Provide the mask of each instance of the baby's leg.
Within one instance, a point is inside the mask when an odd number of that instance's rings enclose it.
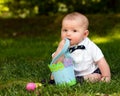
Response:
[[[55,84],[54,78],[52,74],[50,75],[50,79],[48,83],[51,84]]]
[[[101,80],[101,74],[97,73],[91,73],[93,74],[86,75],[84,76],[84,80],[92,82],[97,82]]]

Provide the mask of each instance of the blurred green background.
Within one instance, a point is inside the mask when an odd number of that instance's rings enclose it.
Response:
[[[33,36],[37,37],[43,35],[43,33],[44,31],[44,34],[48,34],[48,32],[55,32],[54,34],[60,31],[61,21],[62,17],[66,14],[70,12],[77,11],[84,14],[88,17],[90,21],[90,25],[89,30],[93,32],[90,32],[100,36],[104,36],[113,33],[111,33],[114,28],[119,27],[120,17],[120,5],[119,7],[120,1],[118,0],[73,0],[43,0],[0,0],[0,37],[14,37]]]
[[[57,13],[65,13],[69,12],[76,11],[86,14],[104,13],[119,13],[120,11],[120,5],[119,7],[120,1],[118,0],[48,0],[30,0],[0,0],[0,16],[3,17],[19,17],[24,18],[39,15],[53,15]]]

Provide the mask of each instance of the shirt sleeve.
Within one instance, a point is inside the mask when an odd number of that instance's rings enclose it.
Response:
[[[97,45],[92,42],[92,47],[91,51],[92,49],[91,53],[92,57],[95,62],[99,61],[100,59],[104,57],[104,56],[101,50]]]

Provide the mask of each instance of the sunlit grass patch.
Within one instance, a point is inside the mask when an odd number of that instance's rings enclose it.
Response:
[[[103,36],[95,35],[91,36],[91,38],[94,42],[98,44],[103,43],[109,43],[114,41],[115,40],[120,40],[120,25],[115,26],[111,31],[110,34],[106,35],[108,36]]]
[[[106,43],[112,41],[108,38],[104,37],[96,37],[92,38],[94,40],[92,41],[98,44],[101,43]]]

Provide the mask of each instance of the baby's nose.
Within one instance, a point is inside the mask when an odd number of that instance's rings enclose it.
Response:
[[[71,35],[71,32],[69,30],[67,33],[67,36]]]

